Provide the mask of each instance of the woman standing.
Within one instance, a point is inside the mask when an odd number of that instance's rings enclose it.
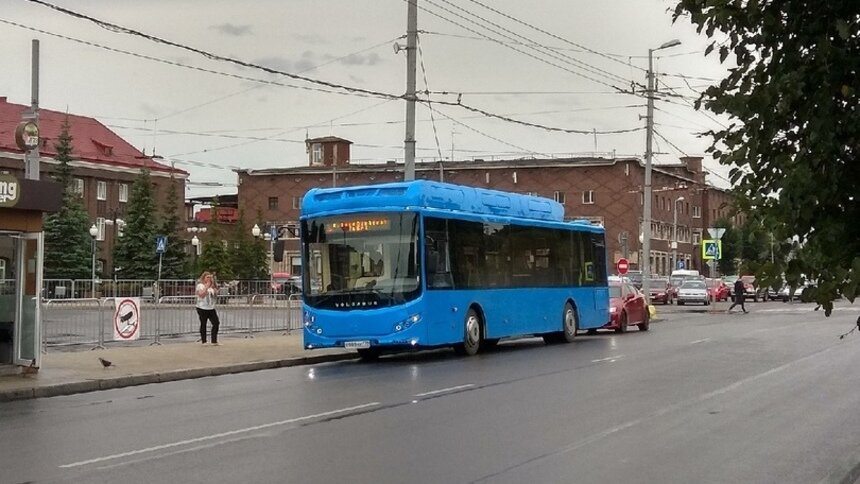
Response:
[[[198,280],[196,291],[197,300],[196,307],[200,322],[200,332],[202,345],[207,343],[207,321],[211,321],[212,325],[211,334],[211,339],[212,345],[219,345],[217,338],[220,322],[215,307],[215,300],[218,293],[218,289],[212,274],[208,272],[203,272]]]

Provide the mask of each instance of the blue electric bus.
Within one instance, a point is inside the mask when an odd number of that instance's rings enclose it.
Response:
[[[571,341],[579,330],[599,328],[609,321],[605,240],[603,228],[584,221],[564,222],[562,205],[545,198],[429,181],[417,181],[311,190],[303,198],[301,222],[303,261],[303,296],[304,344],[307,349],[340,347],[357,349],[362,358],[373,359],[386,350],[451,346],[460,353],[472,355],[504,338],[540,335],[549,343]]]

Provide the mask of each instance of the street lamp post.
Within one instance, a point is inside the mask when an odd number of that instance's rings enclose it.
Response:
[[[676,199],[673,206],[674,210],[673,221],[673,236],[672,249],[673,253],[672,260],[672,266],[670,269],[670,275],[672,270],[676,269],[678,264],[677,261],[677,248],[678,244],[677,229],[678,207],[678,203],[683,201],[686,199],[682,196]]]
[[[644,185],[643,222],[643,253],[642,270],[643,284],[642,288],[646,301],[650,301],[650,279],[651,275],[650,258],[651,225],[652,193],[652,160],[653,154],[652,150],[653,136],[655,76],[653,70],[653,55],[655,51],[676,46],[682,43],[674,38],[655,49],[649,49],[648,54],[647,88],[646,143]]]
[[[112,212],[112,217],[106,220],[105,219],[105,224],[111,226],[115,226],[115,236],[113,237],[110,254],[111,254],[111,260],[112,266],[111,271],[113,275],[113,297],[116,299],[117,295],[118,273],[120,268],[116,267],[116,261],[115,256],[117,243],[119,238],[123,237],[123,230],[126,224],[122,219],[118,218],[118,212],[115,208]]]
[[[192,245],[194,254],[194,265],[193,270],[196,275],[198,269],[198,265],[199,245],[200,242],[196,235],[194,235],[191,240]]]
[[[199,269],[198,264],[198,257],[200,253],[201,242],[197,235],[199,232],[201,235],[207,231],[206,227],[191,226],[186,228],[187,232],[193,234],[191,241],[194,253],[194,265],[193,269],[195,278]]]
[[[92,286],[91,293],[91,297],[95,299],[95,295],[96,267],[96,239],[99,232],[97,227],[94,223],[89,230],[89,234],[91,235],[92,243],[91,247],[92,259],[92,263],[91,282]]]
[[[260,225],[255,224],[251,230],[252,234],[255,238],[261,238],[261,234],[263,239],[269,242],[269,248],[268,257],[270,278],[270,282],[269,289],[274,293],[273,271],[274,257],[274,239],[272,238],[270,233],[265,233],[263,234],[259,226]]]

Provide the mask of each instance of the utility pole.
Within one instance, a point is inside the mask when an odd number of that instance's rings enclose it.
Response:
[[[416,150],[415,133],[416,111],[415,103],[416,99],[416,76],[417,54],[417,17],[418,11],[417,0],[407,0],[408,5],[407,20],[407,80],[406,103],[405,159],[404,180],[411,181],[415,179],[415,156]]]
[[[665,43],[655,49],[649,49],[648,54],[647,89],[646,139],[644,187],[642,259],[641,264],[643,281],[642,290],[647,302],[650,302],[650,279],[651,275],[650,254],[652,207],[652,153],[655,86],[655,75],[653,71],[653,51],[680,45],[680,41],[676,39]]]
[[[29,112],[25,113],[24,119],[33,123],[38,127],[39,111],[39,40],[33,38],[32,43],[31,78],[31,107]],[[36,180],[40,180],[40,156],[38,142],[35,147],[25,152],[24,155],[25,179]]]

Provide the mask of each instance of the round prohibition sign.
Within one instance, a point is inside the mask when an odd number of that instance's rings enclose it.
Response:
[[[139,307],[136,302],[131,299],[123,299],[117,305],[114,317],[114,323],[116,334],[123,339],[133,339],[139,329],[140,315]]]

